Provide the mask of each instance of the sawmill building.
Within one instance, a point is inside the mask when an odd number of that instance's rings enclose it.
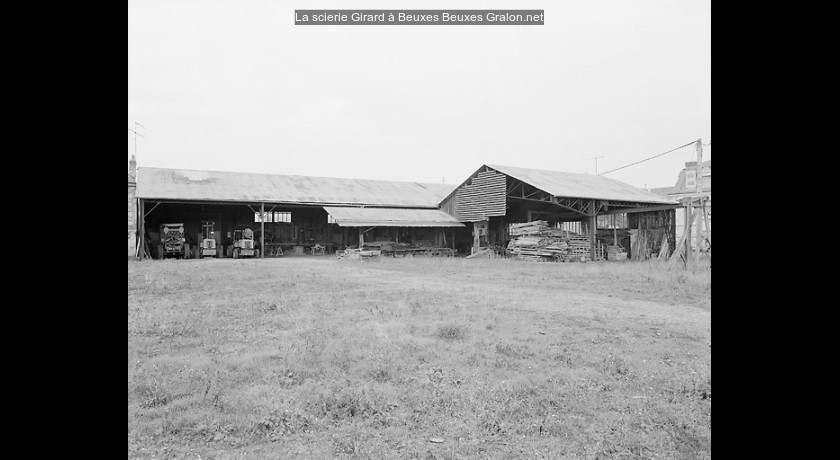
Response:
[[[583,174],[495,165],[482,165],[442,201],[440,208],[460,222],[469,223],[475,228],[471,253],[475,253],[483,247],[505,248],[510,238],[509,224],[545,220],[552,227],[564,230],[570,235],[589,237],[589,259],[594,260],[605,258],[607,247],[612,246],[626,249],[633,259],[644,259],[665,249],[674,248],[675,240],[674,210],[680,206],[676,201],[607,177]]]
[[[221,257],[230,256],[234,229],[249,228],[254,232],[254,239],[262,257],[289,254],[312,254],[315,247],[326,254],[347,246],[388,241],[411,243],[430,248],[452,248],[454,230],[466,230],[464,225],[437,207],[453,185],[284,175],[154,168],[140,167],[129,176],[136,178],[136,184],[129,183],[129,206],[134,195],[136,206],[138,234],[145,235],[132,247],[132,213],[129,209],[129,256],[160,258],[161,224],[181,223],[193,257],[197,256],[195,249],[206,235],[205,226],[210,226]]]
[[[645,259],[675,246],[675,209],[681,206],[676,201],[607,177],[495,165],[483,165],[458,186],[439,184],[284,175],[137,167],[132,159],[129,174],[129,257],[159,258],[161,224],[182,222],[187,240],[194,249],[211,228],[221,258],[231,256],[231,236],[236,228],[252,228],[261,257],[296,254],[330,253],[340,249],[394,243],[408,247],[446,248],[465,256],[489,247],[502,254],[510,239],[509,225],[543,219],[552,227],[587,241],[590,260],[606,259],[607,247],[625,248],[633,259]]]

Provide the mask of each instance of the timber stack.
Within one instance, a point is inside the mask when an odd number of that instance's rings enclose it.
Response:
[[[518,224],[510,224],[508,233],[513,237],[508,246],[508,252],[520,259],[547,261],[587,261],[590,256],[590,243],[588,237],[557,229],[550,228],[547,221],[541,220]]]
[[[341,251],[336,251],[338,261],[339,260],[356,260],[358,261],[375,258],[381,260],[382,251],[378,250],[362,249],[351,247]]]
[[[591,245],[589,237],[585,235],[581,235],[569,232],[568,239],[568,243],[570,247],[569,254],[565,256],[564,261],[575,261],[579,260],[584,261],[588,260],[591,256]]]

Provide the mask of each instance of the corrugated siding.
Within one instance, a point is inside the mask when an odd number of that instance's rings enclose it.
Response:
[[[458,221],[471,222],[479,221],[492,216],[504,216],[506,209],[506,176],[492,171],[480,172],[472,180],[470,184],[463,185],[455,193],[455,215]]]

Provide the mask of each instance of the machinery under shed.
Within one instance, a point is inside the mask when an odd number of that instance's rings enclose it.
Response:
[[[460,255],[513,255],[544,260],[619,260],[619,256],[637,260],[669,255],[676,245],[675,210],[681,206],[676,200],[602,176],[484,164],[459,186],[406,182],[155,168],[138,168],[132,160],[129,175],[129,258],[186,258],[265,257],[330,254],[351,249],[374,250],[396,254]]]
[[[255,257],[269,257],[293,254],[326,254],[350,247],[360,247],[382,241],[438,247],[453,247],[454,231],[466,229],[464,225],[438,209],[438,202],[452,190],[452,185],[280,175],[150,168],[138,168],[134,174],[135,184],[130,183],[129,224],[132,222],[131,202],[133,193],[136,200],[137,241],[133,255],[131,249],[131,227],[129,231],[129,256],[142,258]],[[175,230],[181,230],[181,244],[175,244]]]

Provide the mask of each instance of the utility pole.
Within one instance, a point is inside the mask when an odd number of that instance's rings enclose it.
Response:
[[[598,174],[598,170],[597,161],[599,158],[603,158],[606,156],[602,155],[601,156],[597,156],[589,159],[594,159],[595,161],[595,172],[596,176]]]
[[[137,158],[137,138],[138,134],[141,137],[146,137],[143,135],[138,133],[137,131],[137,127],[141,127],[145,129],[145,126],[144,126],[139,123],[135,121],[134,123],[135,125],[135,129],[128,128],[128,130],[134,133],[135,153],[134,151],[135,162]]]
[[[148,250],[145,243],[145,204],[142,199],[135,197],[138,213],[138,221],[136,237],[137,239],[137,250],[136,257],[140,260],[147,257],[147,252]],[[137,143],[137,136],[145,137],[137,132],[137,128],[142,126],[145,130],[144,126],[135,121],[135,129],[128,128],[129,131],[134,133],[134,143],[135,145],[134,154],[129,164],[129,169],[132,175],[136,178]]]
[[[705,213],[704,200],[702,186],[702,155],[703,151],[702,144],[702,139],[698,139],[696,142],[697,155],[696,174],[696,193],[699,199],[698,211]],[[701,242],[702,242],[701,231],[703,220],[701,219],[697,219],[696,237],[697,251],[695,258],[696,265],[699,265]]]

